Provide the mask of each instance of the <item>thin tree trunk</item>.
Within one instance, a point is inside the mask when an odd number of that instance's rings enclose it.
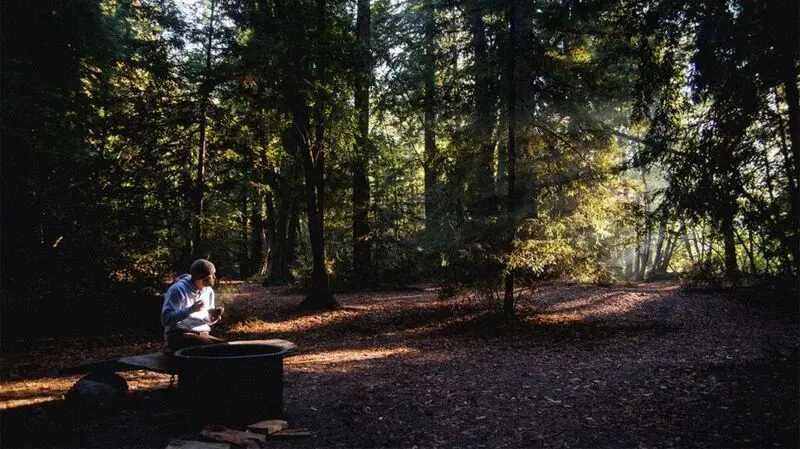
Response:
[[[670,234],[667,239],[667,243],[666,248],[660,265],[657,270],[660,273],[667,273],[669,269],[669,265],[679,238],[678,235],[680,234]]]
[[[641,251],[639,255],[639,276],[638,280],[645,280],[650,263],[651,247],[651,237],[649,227],[645,231],[643,242],[640,247]]]
[[[723,236],[724,250],[724,255],[725,271],[726,277],[735,278],[738,274],[738,266],[737,261],[734,228],[734,206],[731,206],[724,209],[721,225],[721,231]]]
[[[203,239],[204,204],[205,188],[205,179],[207,148],[208,107],[212,86],[211,74],[212,62],[212,51],[214,32],[214,19],[216,0],[211,0],[208,30],[206,39],[204,77],[200,95],[200,117],[199,130],[200,136],[194,209],[195,217],[193,244],[195,256],[206,257]]]
[[[660,268],[662,263],[662,259],[664,252],[664,245],[666,230],[666,218],[662,218],[662,219],[659,223],[659,227],[656,242],[656,246],[654,260],[652,267],[651,274],[654,274],[658,272]]]
[[[436,17],[435,8],[432,0],[425,0],[423,5],[424,21],[424,54],[423,65],[424,87],[424,169],[426,231],[430,233],[438,230],[436,215],[437,203],[438,169],[438,155],[435,130],[436,120],[436,87],[435,83],[436,77],[436,46],[435,42],[436,24]]]
[[[353,284],[361,288],[369,279],[371,270],[371,252],[370,229],[368,218],[368,213],[370,197],[370,189],[368,177],[369,153],[369,114],[370,88],[372,76],[372,64],[370,40],[371,26],[371,15],[370,0],[358,0],[357,6],[356,39],[361,45],[361,66],[355,80],[355,105],[358,112],[358,127],[359,131],[356,154],[354,158],[353,168],[352,191],[353,215],[352,219],[353,237]]]
[[[646,277],[650,256],[651,235],[650,216],[650,212],[649,207],[650,205],[646,175],[643,168],[640,172],[640,178],[644,187],[643,200],[644,215],[645,217],[642,241],[639,246],[638,259],[637,280],[643,281]]]
[[[739,231],[735,233],[748,259],[750,270],[750,275],[755,277],[758,273],[756,266],[753,250],[752,231],[748,229],[748,241],[746,242]]]
[[[507,194],[509,229],[508,252],[513,251],[513,243],[515,238],[516,222],[515,216],[516,206],[516,119],[517,96],[516,75],[516,58],[518,23],[518,9],[517,0],[511,0],[508,12],[509,28],[509,47],[507,69],[506,73],[508,93],[507,104],[508,129],[507,140]],[[514,278],[514,269],[508,266],[505,282],[503,308],[504,314],[509,319],[515,317]]]
[[[257,229],[260,248],[257,271],[260,276],[267,276],[269,267],[269,256],[273,246],[274,238],[274,207],[272,203],[272,194],[266,193],[260,197],[259,215],[260,219]],[[266,218],[263,217],[266,213]]]
[[[243,279],[248,277],[251,273],[249,272],[250,266],[250,256],[249,252],[250,234],[250,217],[252,210],[248,193],[249,189],[249,181],[250,175],[248,172],[243,188],[240,207],[240,228],[241,234],[239,247],[239,276]]]
[[[194,186],[192,173],[193,169],[193,149],[191,145],[187,145],[185,153],[185,170],[183,171],[181,191],[184,198],[192,198],[190,205],[184,209],[184,213],[182,219],[184,227],[182,252],[179,263],[181,272],[190,265],[193,260],[195,246],[194,245],[194,230],[195,222],[194,217],[195,213],[194,200]]]
[[[684,219],[681,219],[679,232],[682,236],[683,241],[686,252],[690,262],[695,263],[696,259],[692,251],[692,247],[689,238],[689,231],[686,226]]]
[[[492,81],[492,69],[489,64],[485,26],[483,21],[484,13],[483,9],[478,8],[471,13],[471,30],[474,55],[475,103],[475,116],[473,126],[474,139],[478,144],[478,156],[475,162],[476,173],[473,190],[475,199],[482,204],[486,203],[487,198],[495,195],[494,169],[495,147],[493,140],[495,121]],[[479,209],[478,213],[489,214],[495,212],[490,204]]]

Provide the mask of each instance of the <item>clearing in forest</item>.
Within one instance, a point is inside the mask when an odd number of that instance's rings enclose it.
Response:
[[[292,426],[310,429],[313,437],[288,441],[268,439],[266,447],[305,448],[563,447],[596,448],[662,447],[798,447],[798,344],[797,321],[770,309],[754,306],[760,299],[688,292],[668,283],[613,288],[579,285],[553,285],[522,294],[518,304],[520,319],[513,327],[505,324],[494,307],[474,298],[439,299],[434,289],[338,294],[344,309],[318,314],[300,314],[294,311],[303,296],[243,283],[236,291],[222,295],[227,316],[219,335],[232,340],[279,338],[297,343],[300,354],[285,360],[284,398],[286,417]],[[163,345],[155,333],[3,342],[0,399],[3,447],[76,447],[165,448],[170,439],[196,437],[196,433],[171,406],[176,389],[169,389],[169,376],[137,371],[123,374],[132,389],[124,403],[109,411],[74,410],[59,398],[78,377],[58,377],[58,370],[82,362],[159,350]]]

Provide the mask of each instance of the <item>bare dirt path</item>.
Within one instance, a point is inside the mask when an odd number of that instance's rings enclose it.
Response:
[[[227,323],[221,330],[228,339],[283,338],[297,343],[301,353],[286,360],[284,398],[287,419],[293,427],[309,428],[314,437],[290,441],[268,441],[268,447],[285,448],[463,447],[678,448],[798,447],[798,323],[778,313],[721,295],[690,293],[668,283],[609,289],[592,286],[549,286],[524,295],[519,303],[520,321],[512,327],[499,318],[498,312],[477,299],[439,300],[434,289],[339,295],[343,310],[304,316],[293,311],[303,297],[246,284],[225,295]],[[50,341],[4,343],[0,385],[1,447],[109,447],[164,448],[170,438],[191,438],[197,434],[173,409],[175,389],[168,389],[169,377],[137,371],[125,374],[132,391],[124,406],[100,414],[73,410],[57,399],[77,377],[57,377],[58,369],[84,361],[156,350],[162,345],[156,336],[123,336],[65,340],[59,350]]]

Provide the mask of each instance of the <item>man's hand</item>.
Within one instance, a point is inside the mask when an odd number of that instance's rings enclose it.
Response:
[[[203,309],[205,305],[202,300],[198,300],[198,301],[191,305],[188,309],[188,310],[190,314],[199,311]]]

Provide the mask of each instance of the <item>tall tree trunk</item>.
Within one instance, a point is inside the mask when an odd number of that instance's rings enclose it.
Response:
[[[625,248],[625,279],[635,279],[635,274],[634,261],[636,257],[636,249]]]
[[[718,216],[724,247],[724,264],[725,276],[729,278],[733,278],[737,277],[739,273],[737,261],[735,235],[735,219],[737,212],[737,203],[734,192],[735,188],[730,180],[734,167],[732,161],[734,149],[734,143],[730,143],[719,148],[719,161],[721,173],[728,175],[728,179],[723,183],[723,202]]]
[[[308,224],[312,255],[312,276],[309,294],[299,306],[304,309],[317,310],[326,310],[338,308],[339,304],[330,292],[329,278],[326,265],[324,232],[325,184],[324,178],[325,158],[324,136],[325,130],[325,110],[327,103],[326,95],[322,89],[315,91],[313,114],[314,123],[312,131],[311,116],[312,110],[308,105],[309,99],[301,95],[294,111],[294,122],[298,135],[300,155],[304,165]],[[324,0],[317,0],[318,15],[317,30],[322,39],[327,38],[328,33],[327,29],[326,4]],[[319,49],[314,55],[314,63],[316,67],[316,81],[321,84],[327,83],[325,57]]]
[[[267,268],[268,275],[263,284],[267,285],[284,285],[290,283],[294,280],[290,270],[294,255],[293,227],[297,226],[293,218],[297,209],[293,186],[291,179],[293,174],[288,167],[282,167],[280,177],[276,174],[268,174],[271,179],[270,184],[275,195],[266,195],[268,239]],[[288,154],[297,154],[297,145],[290,130],[283,133],[283,144]]]
[[[643,244],[643,249],[640,255],[641,260],[640,263],[640,280],[647,280],[647,273],[650,266],[651,256],[651,241],[652,237],[649,228],[645,232],[645,238]]]
[[[679,234],[675,233],[669,233],[667,240],[666,248],[663,255],[660,266],[657,268],[657,272],[662,273],[667,273],[668,271],[670,262],[675,249],[678,243]]]
[[[478,154],[475,163],[476,174],[473,181],[474,200],[484,204],[488,198],[495,195],[494,169],[495,145],[493,136],[495,124],[492,78],[492,69],[488,61],[488,52],[485,26],[483,21],[484,11],[480,8],[476,8],[471,14],[471,24],[472,44],[474,53],[475,105],[473,129],[473,138],[478,144]],[[488,213],[497,212],[488,207],[494,205],[490,203],[479,208],[479,213]]]
[[[193,156],[194,150],[191,145],[187,145],[185,152],[185,165],[182,176],[181,191],[183,197],[193,199],[183,211],[182,222],[184,229],[182,233],[183,239],[183,246],[178,263],[181,273],[192,263],[195,252],[195,234],[194,230],[195,226],[195,217],[196,209],[194,205],[195,201],[195,188],[193,180]]]
[[[693,253],[691,243],[689,239],[689,231],[686,227],[685,220],[681,219],[680,229],[679,232],[682,236],[683,241],[686,252],[690,262],[695,263],[696,259]]]
[[[646,174],[643,168],[640,172],[640,177],[644,190],[642,199],[645,219],[644,224],[643,234],[638,245],[637,256],[637,280],[641,281],[645,280],[649,263],[650,256],[651,234],[650,212],[649,208],[650,204]]]
[[[735,206],[731,205],[723,211],[721,223],[721,230],[723,238],[724,248],[724,255],[725,275],[730,278],[734,278],[739,274],[736,253],[734,220],[735,212]]]
[[[662,263],[662,259],[664,252],[664,247],[666,231],[666,218],[662,218],[659,223],[659,227],[656,242],[656,247],[653,265],[652,264],[651,274],[654,274],[658,272],[660,268]]]
[[[266,220],[265,218],[267,211],[267,202],[269,198],[267,193],[257,194],[257,202],[253,211],[251,244],[254,249],[251,260],[251,267],[258,276],[266,276],[268,267],[268,256],[270,248],[268,216]]]
[[[437,203],[437,192],[439,167],[438,154],[435,131],[436,119],[436,46],[435,42],[436,24],[436,15],[433,0],[424,0],[423,6],[424,20],[423,28],[424,50],[423,66],[424,88],[424,159],[423,163],[425,191],[424,193],[425,201],[426,231],[430,233],[438,230],[436,215]]]
[[[255,207],[251,207],[250,200],[248,193],[249,189],[249,173],[245,179],[248,179],[244,186],[241,198],[240,211],[240,227],[241,235],[239,245],[239,276],[243,279],[250,276],[250,248],[249,244],[251,235],[250,222],[252,212]]]
[[[785,53],[781,59],[783,63],[782,72],[788,110],[790,142],[793,173],[789,173],[791,209],[793,232],[793,242],[790,249],[793,258],[794,272],[798,283],[796,287],[800,287],[800,93],[798,89],[798,69],[797,62],[800,57],[800,8],[795,0],[785,0],[781,2],[775,2],[771,4],[774,11],[782,20],[778,21],[786,26],[778,32],[784,44]]]
[[[750,272],[748,273],[752,276],[758,276],[758,271],[756,265],[754,254],[753,241],[753,235],[752,230],[748,229],[748,240],[746,241],[740,232],[736,232],[736,236],[747,257]]]
[[[518,9],[517,0],[511,0],[508,11],[509,29],[509,48],[506,74],[507,82],[507,118],[508,122],[507,145],[507,192],[508,218],[510,226],[508,248],[509,252],[513,251],[513,244],[516,232],[516,221],[515,217],[516,207],[516,134],[517,130],[516,115],[517,90],[516,79],[516,59],[518,24]],[[504,315],[509,319],[515,317],[514,278],[514,268],[508,267],[505,282],[503,307]]]
[[[355,286],[362,287],[369,279],[371,275],[371,252],[370,229],[368,218],[370,195],[370,189],[368,177],[368,170],[370,149],[369,140],[370,87],[372,78],[372,63],[370,39],[371,25],[371,17],[370,0],[358,0],[357,8],[356,39],[360,44],[361,58],[361,65],[355,80],[355,105],[358,112],[358,141],[353,164],[352,195],[353,213],[352,222],[353,234],[352,238],[353,250],[353,282]]]
[[[196,185],[195,189],[194,208],[195,217],[193,241],[194,252],[197,257],[206,257],[203,239],[204,203],[205,189],[205,170],[206,172],[208,112],[210,96],[212,88],[211,72],[212,64],[212,51],[214,32],[214,19],[216,0],[211,0],[209,22],[206,39],[204,77],[200,90],[200,114],[199,131],[200,135]]]
[[[798,90],[798,82],[797,65],[788,63],[785,72],[785,86],[788,108],[791,151],[794,172],[791,177],[790,189],[791,208],[794,239],[791,251],[794,264],[795,275],[800,279],[800,94]]]

